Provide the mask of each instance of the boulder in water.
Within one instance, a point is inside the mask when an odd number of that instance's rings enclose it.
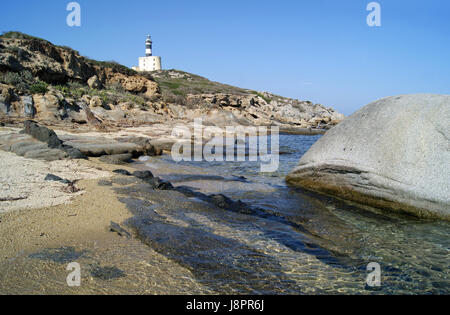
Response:
[[[405,212],[424,218],[437,218],[450,220],[450,95],[439,95],[421,94],[419,95],[406,95],[384,98],[368,105],[326,133],[302,158],[298,166],[287,178],[287,183],[376,207]]]

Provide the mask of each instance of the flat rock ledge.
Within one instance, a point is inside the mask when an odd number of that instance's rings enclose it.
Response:
[[[31,136],[27,134],[13,133],[0,134],[0,149],[4,151],[15,153],[16,155],[31,159],[50,161],[54,161],[58,160],[69,159],[69,155],[64,151],[60,149],[50,147],[45,143],[37,140]]]
[[[422,94],[418,95],[406,95],[384,98],[368,105],[325,134],[301,159],[297,168],[287,176],[287,182],[294,186],[298,186],[311,190],[382,209],[407,213],[421,218],[450,220],[450,95],[439,95]]]
[[[60,137],[51,129],[40,125],[33,121],[25,121],[24,128],[20,133],[16,131],[2,131],[0,134],[0,149],[27,158],[50,161],[69,159],[85,159],[89,157],[99,157],[103,162],[113,164],[125,164],[131,161],[132,158],[137,158],[141,156],[156,156],[162,154],[162,150],[152,144],[150,139],[137,137],[133,138],[121,138],[117,140],[109,138],[88,136],[70,135],[64,135]]]

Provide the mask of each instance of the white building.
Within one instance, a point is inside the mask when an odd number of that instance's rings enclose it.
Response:
[[[162,69],[161,64],[161,57],[155,56],[152,55],[152,41],[150,35],[147,36],[146,45],[146,56],[144,57],[139,57],[139,65],[140,66],[131,68],[136,71],[155,71],[160,70]]]

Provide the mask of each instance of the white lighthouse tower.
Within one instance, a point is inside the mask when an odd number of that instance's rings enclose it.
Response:
[[[151,57],[152,55],[152,43],[151,36],[149,35],[147,36],[146,45],[146,57]]]
[[[152,55],[152,42],[151,37],[152,36],[148,35],[146,41],[145,57],[139,57],[139,65],[138,67],[134,67],[131,69],[138,71],[155,71],[160,70],[162,69],[161,64],[161,57],[155,56]]]

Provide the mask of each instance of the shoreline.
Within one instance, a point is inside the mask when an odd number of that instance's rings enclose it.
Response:
[[[358,252],[364,244],[359,242],[365,234],[352,224],[352,212],[357,212],[357,222],[378,219],[388,222],[408,222],[415,223],[415,219],[349,206],[344,202],[307,192],[278,189],[269,182],[236,176],[221,168],[176,164],[166,157],[153,157],[122,165],[106,164],[97,157],[91,157],[87,160],[69,160],[50,162],[32,160],[0,151],[0,155],[7,155],[20,162],[13,164],[16,169],[24,171],[23,160],[47,166],[43,169],[31,167],[31,172],[38,174],[42,184],[47,171],[52,172],[64,179],[78,180],[74,185],[82,191],[73,197],[71,202],[19,211],[14,210],[0,214],[0,294],[253,294],[275,293],[292,294],[355,293],[370,294],[372,291],[360,291],[354,274],[347,271],[362,263]],[[71,262],[80,263],[82,274],[82,287],[71,288],[66,285],[67,265]],[[252,198],[272,196],[302,205],[297,207],[289,203],[284,206],[261,202],[251,203]],[[98,139],[111,139],[119,135],[111,133],[109,138],[94,132],[85,136]],[[67,168],[59,173],[49,166],[60,163],[67,163]],[[103,172],[105,176],[90,178],[82,177],[90,171]],[[64,188],[67,184],[56,182],[55,188]],[[362,279],[366,276],[358,268],[357,277]],[[301,276],[311,272],[315,275],[307,279]],[[130,130],[123,130],[121,135],[130,136]],[[63,138],[70,133],[56,131]],[[74,172],[80,164],[84,172]],[[331,276],[335,281],[321,281]],[[372,236],[374,241],[380,241],[377,236]],[[437,287],[435,292],[443,292]]]
[[[120,179],[111,185],[102,185],[102,182],[121,177],[110,173],[110,178],[82,180],[76,186],[84,192],[74,197],[71,202],[48,207],[36,207],[32,209],[8,211],[0,214],[0,294],[30,294],[34,293],[53,294],[95,294],[99,293],[120,294],[204,294],[213,293],[196,282],[190,271],[171,261],[134,237],[129,238],[118,235],[117,230],[111,231],[112,221],[119,225],[131,218],[132,214],[123,202],[119,202],[119,195],[113,190],[122,187],[126,187],[126,183],[120,184]],[[68,274],[66,267],[71,258],[81,262],[83,285],[79,288],[69,288],[65,283],[65,278]],[[98,277],[93,276],[93,267],[101,270],[116,269],[128,276],[123,279],[111,277],[116,284],[110,288],[106,278],[111,275],[106,271]],[[27,277],[44,284],[43,291],[36,291],[34,286],[26,283],[31,280],[24,277],[23,272],[27,273],[38,267],[40,276],[36,279],[33,274]],[[93,168],[99,167],[109,172],[120,167],[102,163],[97,160],[89,162]],[[34,256],[50,255],[48,259],[30,259]],[[141,274],[146,272],[146,277],[138,280],[133,274]],[[52,254],[63,261],[53,261]],[[129,166],[120,166],[124,169],[135,170]],[[159,283],[162,278],[168,279],[167,283]],[[168,274],[179,275],[176,277],[165,274],[171,270]],[[63,255],[68,255],[67,261]]]

